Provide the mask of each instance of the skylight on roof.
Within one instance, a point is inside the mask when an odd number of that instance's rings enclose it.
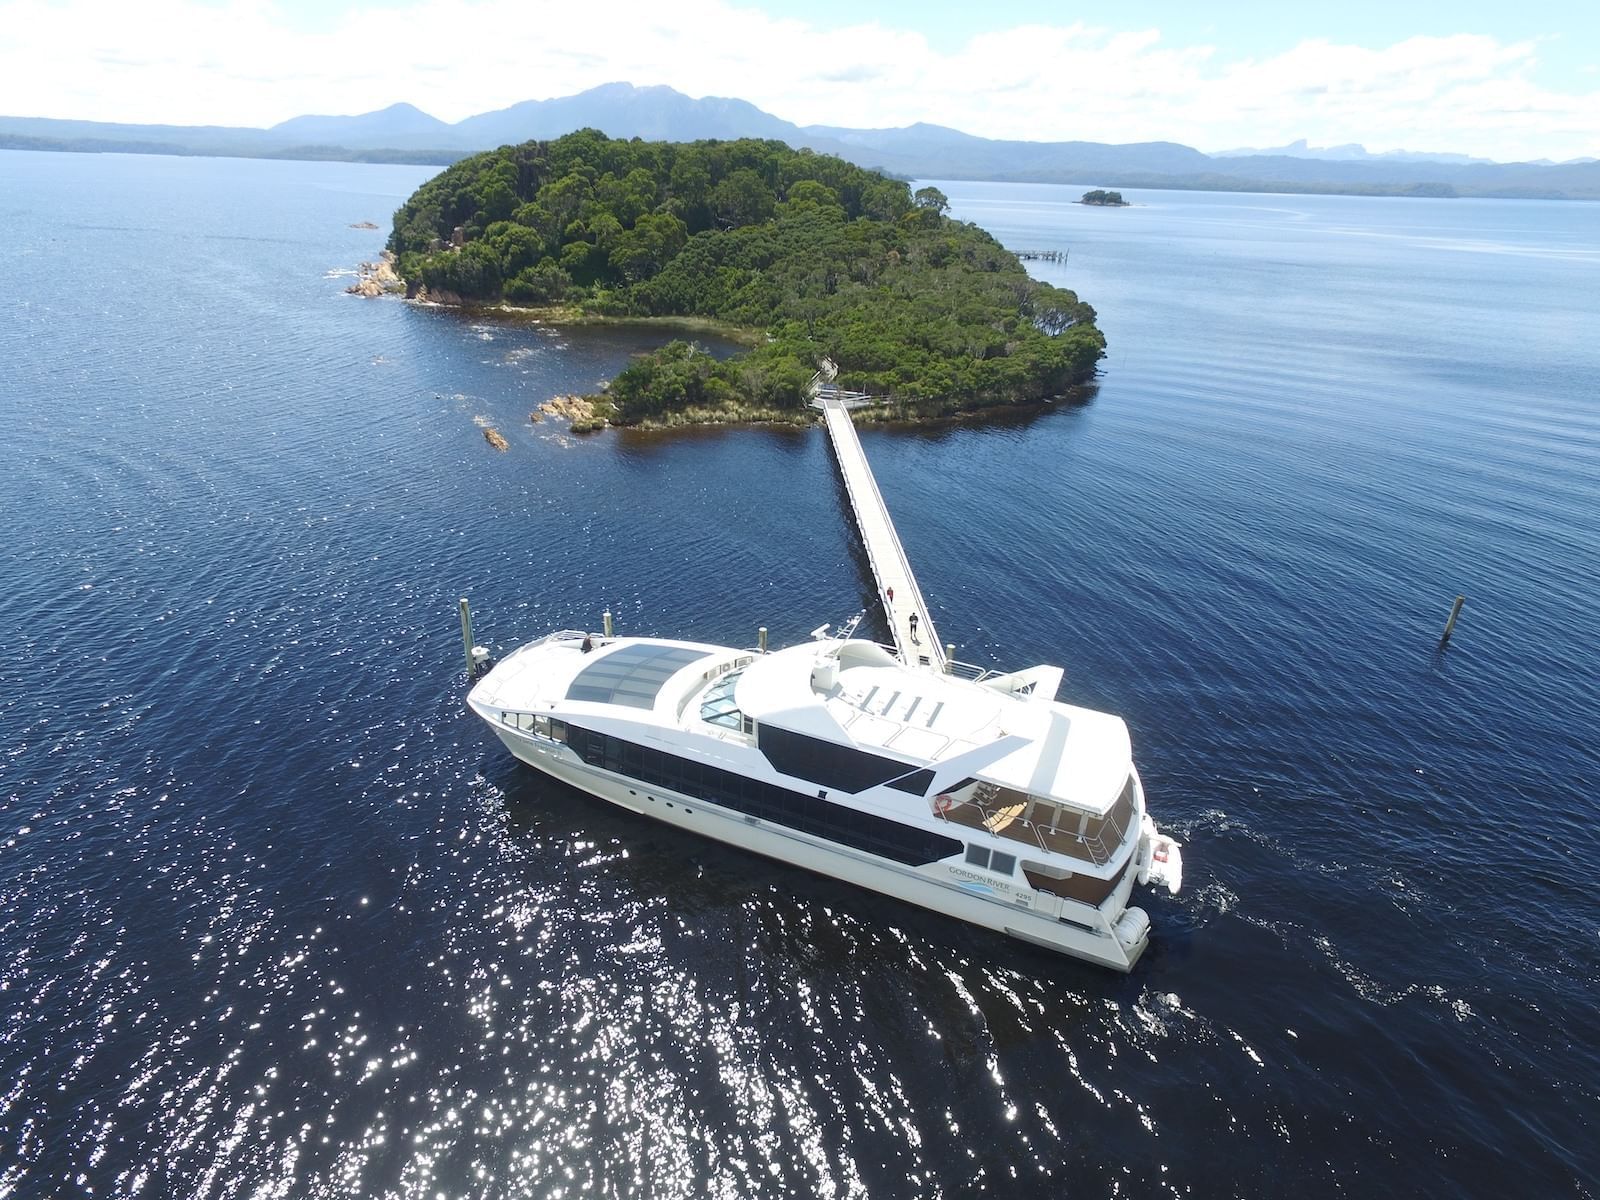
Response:
[[[697,649],[649,644],[635,644],[613,651],[586,667],[575,677],[566,694],[568,700],[615,704],[645,709],[653,708],[660,691],[668,679],[689,664],[709,656],[709,652]]]

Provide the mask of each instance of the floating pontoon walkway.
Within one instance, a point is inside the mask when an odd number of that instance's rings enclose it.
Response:
[[[947,670],[946,656],[929,616],[927,607],[869,466],[843,399],[824,394],[817,402],[823,414],[841,472],[898,652],[908,665],[921,665],[940,672]]]

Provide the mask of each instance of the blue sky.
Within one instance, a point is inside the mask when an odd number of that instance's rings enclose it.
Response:
[[[121,121],[267,125],[307,112],[359,113],[405,99],[445,120],[619,80],[743,98],[795,123],[884,126],[930,121],[993,137],[1113,141],[1176,140],[1208,150],[1278,145],[1303,136],[1316,145],[1359,141],[1373,150],[1426,149],[1509,159],[1600,156],[1600,1],[1515,4],[1462,0],[1447,4],[1336,0],[1316,5],[1139,0],[1121,4],[810,1],[803,5],[724,0],[609,0],[603,7],[529,0],[0,0],[0,113]]]

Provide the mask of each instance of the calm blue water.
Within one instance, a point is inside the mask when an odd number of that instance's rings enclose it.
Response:
[[[500,327],[343,293],[343,270],[380,249],[389,216],[425,168],[0,153],[0,361],[5,362],[0,458],[0,1196],[490,1196],[1595,1195],[1600,914],[1594,886],[1600,531],[1600,207],[1567,204],[1144,193],[1123,211],[1070,206],[1079,188],[944,184],[956,210],[1018,249],[1070,249],[1065,265],[1034,264],[1098,306],[1111,350],[1091,401],[1029,420],[863,436],[943,634],[973,662],[1065,664],[1065,697],[1125,714],[1155,811],[1188,842],[1184,894],[1150,899],[1156,942],[1129,979],[996,942],[980,931],[615,813],[521,770],[463,710],[455,597],[472,597],[482,639],[501,646],[614,609],[622,630],[749,642],[763,623],[781,643],[858,609],[871,593],[820,431],[569,437],[526,416],[552,394],[591,387],[652,339],[643,333]],[[1435,646],[1455,594],[1469,597],[1452,646]]]

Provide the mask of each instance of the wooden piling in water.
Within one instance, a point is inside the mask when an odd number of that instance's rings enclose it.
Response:
[[[469,603],[466,597],[459,599],[459,611],[467,676],[470,681],[475,673],[475,666],[473,654],[473,641],[472,622]]]
[[[1455,600],[1442,636],[1439,645],[1441,649],[1448,643],[1451,637],[1459,615],[1464,605],[1465,600],[1464,596],[1457,596]]]

